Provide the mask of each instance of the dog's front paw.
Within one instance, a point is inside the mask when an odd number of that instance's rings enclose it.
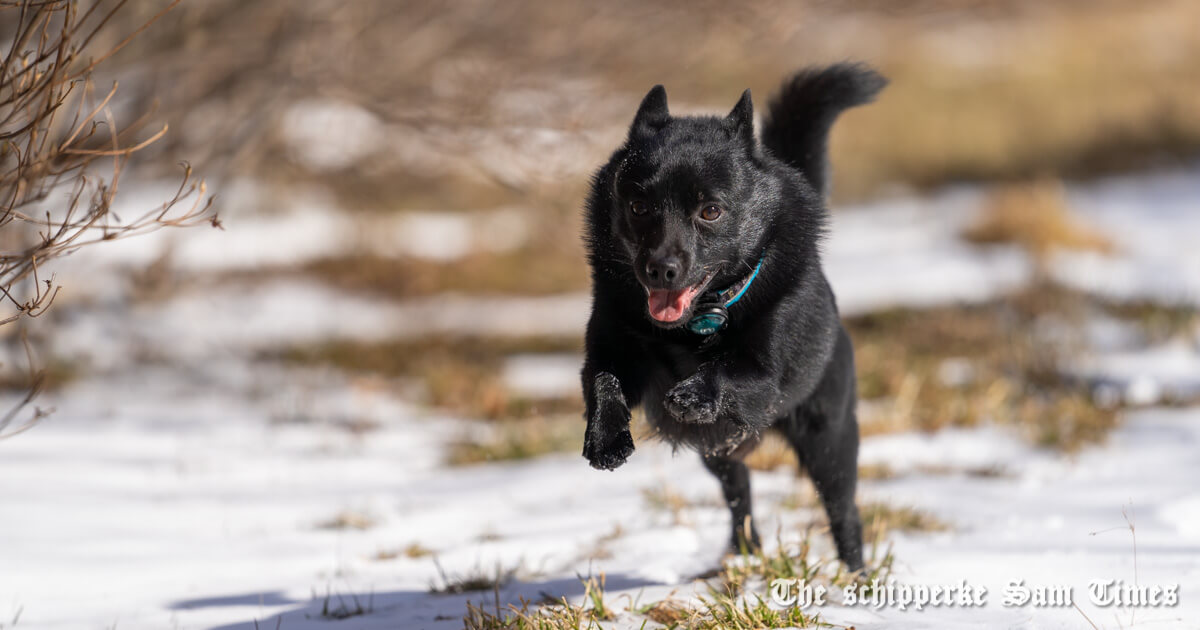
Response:
[[[600,470],[613,470],[622,465],[635,450],[631,432],[627,426],[615,431],[589,430],[585,437],[583,454],[593,468]]]
[[[710,424],[716,422],[718,411],[718,405],[716,393],[709,383],[697,374],[679,383],[667,392],[664,404],[668,412],[679,421],[694,424]]]

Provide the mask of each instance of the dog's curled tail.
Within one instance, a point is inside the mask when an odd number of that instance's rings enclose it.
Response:
[[[798,169],[808,180],[814,189],[824,196],[828,195],[828,168],[827,145],[829,131],[840,113],[846,109],[871,102],[887,83],[887,79],[866,65],[858,63],[841,63],[823,67],[811,67],[801,70],[785,81],[776,95],[772,98],[762,132],[762,142],[773,155]]]

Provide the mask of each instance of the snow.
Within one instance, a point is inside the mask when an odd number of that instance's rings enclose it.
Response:
[[[522,396],[530,398],[546,398],[563,397],[574,393],[580,386],[578,375],[583,365],[582,355],[563,353],[554,354],[517,354],[508,358],[503,367],[503,381],[507,389]]]
[[[238,370],[219,364],[180,374],[166,370],[85,382],[53,397],[59,412],[37,429],[0,446],[0,488],[14,517],[0,520],[0,535],[6,542],[0,579],[0,607],[21,608],[20,627],[233,628],[273,627],[281,614],[281,628],[457,628],[466,600],[489,601],[493,594],[438,595],[427,592],[441,575],[431,557],[376,559],[377,553],[417,543],[434,551],[450,576],[498,566],[519,572],[500,593],[503,602],[542,594],[582,596],[576,575],[606,573],[610,603],[692,592],[690,577],[716,566],[729,526],[716,483],[695,458],[643,440],[628,465],[612,473],[593,471],[575,453],[456,469],[440,467],[441,447],[472,424],[423,414],[376,385],[327,374],[292,374],[256,366],[257,384]],[[1200,555],[1185,551],[1200,542],[1200,492],[1193,483],[1200,473],[1200,409],[1150,409],[1132,414],[1107,442],[1070,460],[1032,449],[998,428],[880,436],[863,441],[863,462],[885,462],[898,473],[892,480],[862,482],[859,500],[916,506],[955,526],[953,532],[894,536],[899,579],[912,584],[956,583],[962,579],[990,587],[993,602],[983,609],[874,610],[826,605],[823,618],[864,628],[921,628],[963,623],[975,627],[1079,627],[1075,610],[1004,608],[998,602],[1007,580],[1071,584],[1087,615],[1108,625],[1111,613],[1086,602],[1086,585],[1092,578],[1134,579],[1134,540],[1124,525],[1123,508],[1136,526],[1137,576],[1142,583],[1183,583],[1179,608],[1138,611],[1137,622],[1189,618],[1200,612],[1190,595],[1200,586]],[[805,483],[782,471],[754,474],[756,506],[762,529],[793,538],[816,514],[780,510],[781,500]],[[317,617],[327,593],[372,604],[373,612],[333,626]],[[691,500],[679,519],[647,508],[640,490],[669,488]],[[320,525],[346,511],[369,518],[367,529],[329,530]],[[345,429],[344,418],[368,419],[377,427],[362,434]],[[588,557],[619,526],[604,556]],[[1004,473],[980,477],[971,471],[995,465]],[[815,536],[818,553],[831,553],[824,533]]]
[[[918,307],[953,302],[978,302],[987,300],[1025,285],[1031,280],[1032,266],[1025,254],[1015,247],[975,248],[957,237],[979,211],[980,196],[976,190],[951,190],[929,198],[892,200],[843,210],[833,214],[830,236],[824,248],[825,268],[838,299],[839,309],[846,314],[862,313],[889,307],[912,306]]]
[[[1032,452],[1018,437],[998,428],[985,426],[977,429],[944,429],[936,433],[905,433],[877,436],[865,441],[860,449],[860,465],[882,465],[897,475],[932,469],[970,471],[987,471],[998,475],[1019,467],[1040,454]]]
[[[291,105],[284,113],[280,125],[284,139],[293,158],[315,171],[336,171],[349,167],[383,147],[386,127],[375,115],[357,104],[335,99],[308,99]]]
[[[579,575],[606,574],[609,604],[618,607],[697,592],[693,576],[716,567],[729,530],[716,482],[695,457],[643,439],[628,464],[612,473],[594,471],[575,453],[457,468],[444,466],[448,445],[489,425],[414,407],[398,384],[321,369],[286,368],[260,357],[300,343],[410,339],[442,334],[579,336],[591,300],[584,292],[544,297],[444,295],[402,301],[340,291],[296,275],[228,277],[227,272],[289,266],[360,251],[448,260],[477,250],[494,234],[497,249],[517,247],[535,237],[521,209],[365,219],[342,212],[319,195],[302,192],[276,206],[271,195],[247,183],[237,193],[226,229],[163,233],[78,253],[58,269],[65,289],[49,354],[88,366],[80,380],[37,401],[56,412],[32,430],[0,444],[0,622],[22,628],[273,628],[459,628],[466,601],[492,603],[494,594],[432,595],[442,576],[501,568],[516,574],[498,593],[503,602],[562,595],[580,601]],[[898,579],[911,585],[968,582],[989,587],[989,605],[982,609],[930,608],[920,612],[827,605],[822,619],[863,628],[1046,628],[1087,626],[1078,610],[1001,606],[1007,582],[1072,585],[1080,610],[1101,627],[1174,627],[1200,616],[1200,489],[1200,407],[1153,406],[1200,393],[1200,330],[1149,343],[1140,330],[1099,316],[1080,328],[1087,350],[1064,370],[1139,405],[1104,442],[1072,456],[1037,449],[1002,426],[869,436],[861,447],[862,464],[886,466],[893,477],[861,482],[859,499],[916,507],[953,526],[948,532],[892,534]],[[978,210],[980,193],[954,188],[928,197],[874,203],[837,212],[823,252],[843,312],[985,300],[1028,284],[1033,274],[1029,258],[1016,248],[969,246],[957,236]],[[1051,262],[1055,279],[1113,297],[1187,301],[1198,297],[1196,180],[1189,171],[1069,187],[1071,204],[1118,245],[1111,255],[1062,255]],[[576,391],[581,357],[565,353],[512,355],[501,368],[505,384],[525,397],[554,397]],[[781,506],[809,483],[780,470],[754,474],[756,514],[768,540],[794,541],[820,514]],[[1178,607],[1136,611],[1097,608],[1087,601],[1087,583],[1096,577],[1182,586]],[[119,272],[164,257],[198,278],[163,300],[131,300]],[[643,491],[671,491],[689,500],[677,514],[648,508]],[[938,371],[947,383],[972,378],[969,363],[950,359]],[[337,622],[320,618],[325,603],[371,611]],[[159,197],[157,189],[128,188],[135,206]],[[828,535],[816,532],[814,555],[830,558]],[[408,558],[402,551],[415,543],[436,555]],[[609,625],[622,630],[641,626],[627,614]],[[330,528],[338,516],[363,527]]]
[[[232,281],[187,292],[164,301],[139,303],[130,309],[121,304],[101,305],[84,313],[65,314],[52,340],[56,356],[83,358],[96,367],[109,368],[149,356],[193,361],[216,356],[247,355],[321,341],[377,341],[443,334],[467,334],[487,336],[575,335],[586,324],[591,298],[578,293],[536,297],[483,297],[451,294],[394,302],[371,296],[345,293],[313,282],[287,279],[262,282]]]
[[[1152,299],[1172,303],[1200,303],[1200,225],[1200,165],[1182,171],[1160,174],[1122,177],[1067,189],[1069,206],[1090,226],[1098,229],[1116,245],[1116,251],[1108,255],[1093,253],[1064,253],[1057,256],[1052,267],[1053,278],[1068,285],[1091,292],[1124,299]]]
[[[1114,388],[1120,392],[1123,400],[1130,404],[1145,405],[1174,400],[1193,400],[1200,395],[1200,344],[1195,340],[1176,339],[1167,343],[1143,349],[1102,352],[1084,356],[1077,360],[1073,370],[1075,374],[1095,383],[1097,387]]]
[[[360,223],[367,223],[363,228],[364,245],[374,254],[386,257],[403,255],[443,262],[459,259],[477,251],[504,252],[516,249],[527,241],[529,221],[521,210],[512,207],[491,210],[467,212],[429,211],[407,211],[388,216],[360,219]]]

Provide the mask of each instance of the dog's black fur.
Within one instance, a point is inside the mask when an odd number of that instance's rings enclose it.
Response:
[[[840,559],[853,571],[862,567],[861,525],[854,499],[857,473],[856,380],[851,342],[840,322],[834,296],[821,268],[818,245],[826,223],[827,134],[841,110],[870,102],[887,81],[862,65],[840,64],[803,70],[784,83],[763,126],[761,144],[755,138],[751,97],[748,90],[727,117],[673,117],[668,112],[665,89],[656,85],[642,101],[625,143],[595,175],[586,207],[586,236],[593,283],[593,308],[586,335],[586,358],[582,373],[587,425],[583,454],[594,468],[613,470],[635,450],[629,427],[631,408],[641,404],[656,432],[674,445],[688,445],[700,451],[705,465],[719,479],[733,519],[732,546],[757,546],[760,541],[751,521],[749,472],[743,461],[766,429],[777,429],[790,441],[825,505]],[[702,294],[743,283],[761,259],[761,270],[739,302],[730,307],[728,326],[712,339],[684,329],[694,305],[678,296],[690,286]],[[662,304],[682,305],[682,317],[663,323],[676,310],[663,310]],[[651,290],[661,297],[655,310]]]

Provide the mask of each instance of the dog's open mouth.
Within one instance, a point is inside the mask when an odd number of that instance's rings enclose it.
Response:
[[[678,322],[689,310],[694,300],[705,288],[712,276],[711,274],[694,285],[678,290],[648,289],[648,310],[651,317],[659,322],[668,324]]]

